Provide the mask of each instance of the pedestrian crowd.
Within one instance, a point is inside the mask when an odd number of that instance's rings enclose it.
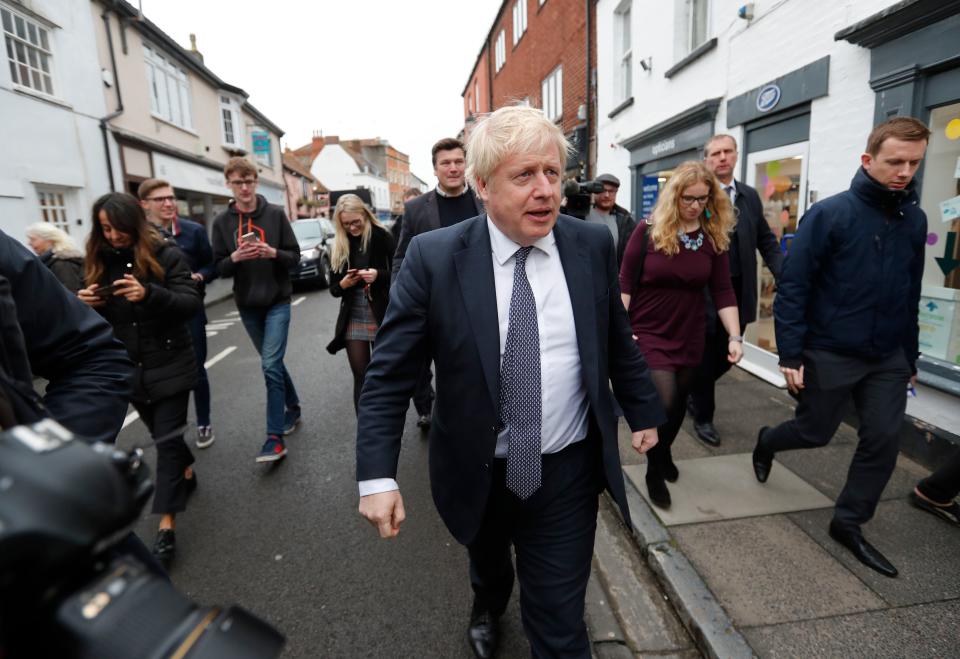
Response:
[[[735,178],[738,151],[734,136],[717,134],[705,143],[702,160],[678,163],[661,189],[650,217],[638,221],[615,201],[621,182],[609,173],[595,178],[601,188],[583,220],[563,214],[561,191],[569,145],[559,128],[532,107],[511,106],[494,112],[474,128],[467,141],[440,139],[431,151],[437,186],[429,192],[409,191],[391,232],[356,194],[340,195],[333,214],[330,292],[341,304],[327,351],[345,350],[353,381],[360,513],[385,537],[395,537],[406,515],[396,476],[401,434],[410,399],[429,441],[431,486],[439,513],[455,538],[467,547],[474,598],[466,637],[476,657],[492,657],[498,648],[499,621],[518,579],[523,625],[535,656],[590,656],[583,615],[600,491],[606,488],[629,520],[617,444],[618,416],[628,422],[633,448],[646,456],[646,489],[654,507],[671,507],[670,485],[684,481],[670,449],[688,412],[698,439],[713,447],[723,441],[714,421],[714,383],[743,357],[743,337],[757,310],[757,251],[776,279],[775,327],[781,372],[799,401],[794,419],[759,431],[751,462],[758,482],[768,481],[778,451],[823,446],[832,439],[851,400],[859,418],[859,442],[829,529],[832,536],[866,565],[890,577],[898,571],[862,534],[894,469],[908,385],[916,380],[918,307],[927,227],[913,181],[931,134],[917,119],[897,117],[874,128],[849,190],[812,205],[804,215],[785,255],[767,221],[757,191]],[[62,286],[106,320],[136,367],[131,401],[158,449],[152,513],[161,516],[152,554],[167,564],[176,551],[176,520],[199,485],[186,435],[190,391],[194,396],[197,449],[215,444],[206,360],[204,289],[216,277],[230,277],[241,322],[260,357],[266,392],[266,420],[257,462],[275,462],[288,454],[284,438],[301,424],[300,396],[284,363],[291,313],[291,271],[300,261],[300,248],[284,210],[257,194],[257,168],[238,156],[223,168],[233,199],[212,223],[212,242],[204,226],[178,216],[176,191],[167,180],[148,179],[133,196],[114,192],[95,201],[85,253],[49,223],[29,226],[28,244]],[[960,454],[919,484],[910,498],[917,507],[960,525]]]

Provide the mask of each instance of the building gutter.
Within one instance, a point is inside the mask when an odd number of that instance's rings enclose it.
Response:
[[[108,123],[121,115],[124,111],[119,78],[118,74],[109,18],[110,8],[108,4],[101,15],[105,28],[115,90],[117,105],[115,110],[99,120],[105,152],[109,183],[111,192],[116,192],[108,134]]]

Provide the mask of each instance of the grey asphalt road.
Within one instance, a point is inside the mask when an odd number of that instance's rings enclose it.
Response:
[[[204,451],[193,446],[194,414],[191,400],[189,436],[200,486],[177,523],[178,552],[171,574],[176,587],[202,604],[239,604],[271,622],[288,637],[284,657],[471,657],[465,634],[471,599],[465,550],[446,531],[431,501],[427,472],[427,445],[417,429],[412,405],[408,414],[398,476],[408,517],[397,540],[385,541],[358,515],[354,463],[355,418],[352,403],[352,379],[345,353],[332,356],[324,350],[333,332],[339,303],[325,290],[296,293],[286,363],[303,402],[303,425],[287,439],[288,458],[269,466],[253,461],[265,436],[265,390],[258,358],[230,301],[208,307],[209,360],[234,348],[209,368],[216,442]],[[530,656],[523,634],[515,597],[502,622],[504,657]],[[149,445],[149,436],[141,421],[133,421],[120,434],[120,446]],[[145,513],[136,530],[148,545],[152,545],[158,518]],[[154,450],[146,451],[152,463]]]

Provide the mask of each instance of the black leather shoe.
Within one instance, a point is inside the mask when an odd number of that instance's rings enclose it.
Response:
[[[711,422],[699,423],[694,422],[694,427],[696,434],[700,440],[710,446],[715,447],[719,446],[721,442],[719,434],[715,427]]]
[[[752,455],[752,459],[754,470],[757,480],[761,483],[765,483],[769,476],[772,466],[774,454],[766,449],[763,445],[763,435],[769,428],[765,426],[758,431],[757,443]]]
[[[497,619],[488,611],[475,611],[471,616],[470,625],[468,629],[468,641],[475,656],[481,659],[488,659],[494,656],[498,647],[499,637],[499,628]]]
[[[832,538],[850,551],[861,563],[885,576],[892,578],[898,576],[898,570],[884,557],[882,553],[865,540],[859,530],[842,528],[831,522],[829,529],[829,534]]]
[[[426,432],[430,428],[432,420],[431,415],[425,414],[419,416],[417,423],[417,427],[422,431]]]
[[[659,477],[651,477],[649,474],[646,478],[646,483],[650,499],[653,504],[660,508],[666,509],[670,507],[672,502],[669,491],[663,478]]]
[[[172,529],[162,529],[158,531],[153,549],[154,556],[167,568],[175,555],[176,542],[175,531]]]
[[[195,470],[190,478],[184,478],[188,497],[196,491],[198,486],[198,482]]]

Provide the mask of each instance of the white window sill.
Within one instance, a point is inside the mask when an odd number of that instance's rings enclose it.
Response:
[[[155,113],[151,112],[151,117],[156,120],[162,123],[187,133],[195,137],[200,138],[199,133],[193,129],[179,125]]]
[[[17,93],[27,96],[70,110],[74,109],[72,105],[58,98],[28,87],[14,83],[12,86],[12,90]]]

